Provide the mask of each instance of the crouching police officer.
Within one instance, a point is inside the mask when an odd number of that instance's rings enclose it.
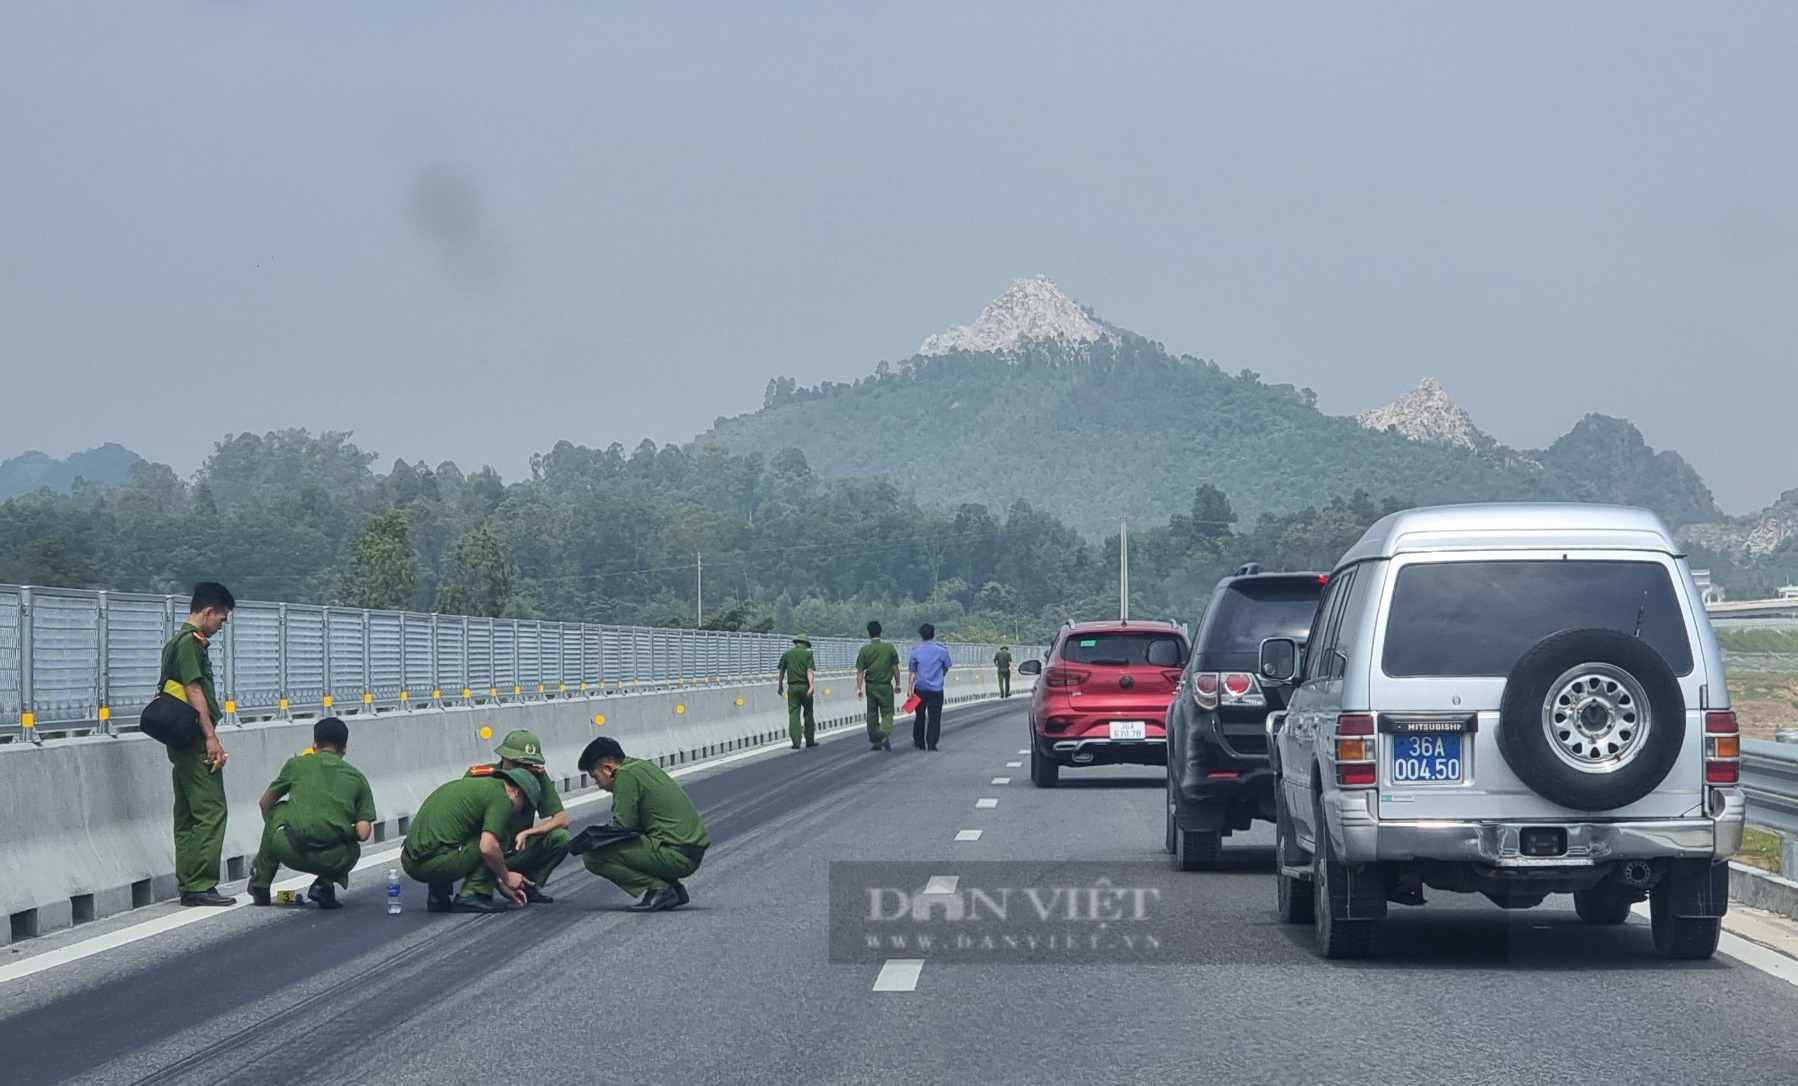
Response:
[[[363,774],[345,761],[349,730],[343,721],[332,716],[314,723],[312,751],[289,759],[258,802],[265,821],[260,847],[254,860],[248,890],[255,906],[270,906],[270,885],[281,865],[317,876],[307,895],[323,909],[341,909],[334,887],[348,887],[348,876],[360,857],[360,844],[369,839],[376,814],[369,785]]]
[[[621,829],[640,831],[637,836],[592,848],[578,837],[574,847],[590,872],[613,883],[626,893],[641,900],[625,908],[638,912],[661,911],[689,904],[690,896],[680,880],[696,872],[709,845],[709,836],[696,808],[683,789],[654,762],[626,757],[618,741],[603,736],[587,744],[578,763],[582,773],[591,775],[599,787],[613,794],[611,822],[596,830]]]
[[[505,769],[522,768],[532,773],[540,787],[540,799],[512,820],[502,843],[507,852],[506,862],[509,869],[526,877],[526,898],[533,904],[553,904],[553,898],[541,889],[568,854],[571,840],[568,830],[569,818],[553,781],[547,773],[541,744],[535,734],[527,730],[513,730],[495,750],[500,762],[471,767],[465,776],[492,776]],[[535,816],[541,816],[545,821],[533,823]]]
[[[402,867],[411,878],[429,885],[427,912],[505,912],[507,905],[492,898],[496,885],[505,899],[515,905],[527,904],[526,877],[507,867],[502,842],[516,816],[535,807],[541,797],[537,777],[523,767],[502,769],[491,775],[458,778],[440,786],[429,795],[411,820],[402,854]],[[451,897],[456,881],[462,881],[461,894]]]

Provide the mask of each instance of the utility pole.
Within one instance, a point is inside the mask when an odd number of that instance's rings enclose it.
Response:
[[[703,627],[703,560],[702,553],[696,551],[696,628]]]
[[[1119,577],[1120,607],[1120,622],[1127,622],[1129,617],[1128,547],[1127,536],[1127,521],[1121,518],[1119,541],[1120,554]]]

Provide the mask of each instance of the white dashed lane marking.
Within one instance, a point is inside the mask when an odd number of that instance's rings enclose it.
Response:
[[[996,777],[992,779],[991,783],[995,785],[1008,785],[1011,781],[1011,777]]]
[[[922,893],[928,895],[946,895],[956,893],[959,881],[959,876],[953,875],[937,875],[929,878]]]
[[[1006,762],[1006,768],[1018,768],[1022,766],[1022,763],[1018,761]]]
[[[977,799],[975,806],[978,809],[992,809],[998,807],[998,798],[988,797]]]
[[[922,959],[888,959],[883,965],[873,987],[874,992],[910,992],[916,989],[924,962]]]
[[[976,829],[963,829],[956,833],[954,840],[958,842],[967,842],[978,841],[981,837],[983,831]]]

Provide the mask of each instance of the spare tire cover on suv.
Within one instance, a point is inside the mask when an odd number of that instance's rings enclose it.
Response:
[[[1687,730],[1684,696],[1668,663],[1647,643],[1614,629],[1565,630],[1548,636],[1525,652],[1508,675],[1500,706],[1497,745],[1516,776],[1540,796],[1568,808],[1590,811],[1611,810],[1639,801],[1660,785],[1677,761]]]

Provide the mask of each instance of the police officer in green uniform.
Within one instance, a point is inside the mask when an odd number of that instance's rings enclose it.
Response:
[[[699,868],[710,842],[707,829],[687,793],[653,761],[626,757],[618,741],[605,736],[588,743],[578,763],[582,773],[591,775],[600,788],[612,793],[612,818],[606,828],[640,829],[640,836],[590,849],[578,837],[574,846],[590,873],[610,881],[638,901],[626,907],[628,911],[645,912],[673,909],[688,904],[691,896],[680,880],[690,876]]]
[[[994,658],[994,664],[996,669],[1001,698],[1008,698],[1010,694],[1012,667],[1012,657],[1008,646],[1002,645]]]
[[[312,751],[289,759],[259,801],[265,824],[261,844],[252,866],[248,890],[255,906],[270,905],[270,886],[281,865],[317,876],[307,895],[323,909],[341,908],[334,887],[348,887],[348,876],[360,857],[360,844],[370,838],[376,814],[371,789],[364,775],[344,760],[348,744],[348,727],[341,719],[330,717],[314,723]]]
[[[471,767],[466,776],[491,776],[503,769],[523,768],[535,775],[541,796],[534,806],[514,818],[502,843],[507,852],[507,867],[527,878],[526,895],[531,904],[550,904],[554,899],[540,888],[569,854],[569,818],[553,781],[546,771],[542,745],[533,732],[521,729],[509,732],[495,752],[500,762]],[[544,821],[536,822],[534,816],[541,816]]]
[[[176,873],[182,906],[230,906],[237,900],[217,892],[228,810],[222,770],[227,756],[216,730],[222,716],[208,650],[209,638],[218,635],[236,604],[233,596],[222,584],[201,581],[192,592],[189,617],[163,649],[159,685],[169,693],[187,701],[198,713],[199,734],[184,748],[167,748],[174,791],[173,828]]]
[[[495,887],[512,905],[524,905],[527,901],[525,876],[508,868],[502,845],[516,816],[534,808],[541,798],[537,776],[522,767],[501,769],[492,775],[465,776],[440,786],[429,795],[411,820],[402,853],[402,867],[411,878],[428,884],[427,912],[504,912],[508,905],[492,900]],[[462,881],[461,893],[451,898],[455,882]]]
[[[857,696],[866,698],[867,728],[872,750],[890,750],[890,734],[893,728],[895,711],[895,692],[900,680],[900,661],[897,649],[882,639],[882,625],[877,621],[870,621],[866,627],[871,641],[861,648],[856,659],[857,679]]]
[[[794,637],[794,646],[781,655],[778,666],[777,691],[786,697],[788,704],[790,737],[793,749],[800,749],[803,717],[803,736],[806,748],[816,747],[815,734],[815,659],[808,636],[802,634]]]

